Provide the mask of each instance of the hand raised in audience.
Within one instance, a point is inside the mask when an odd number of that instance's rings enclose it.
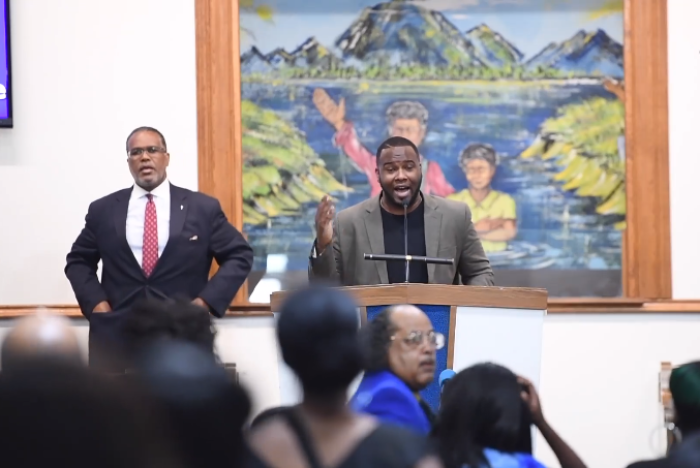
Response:
[[[518,383],[522,386],[521,397],[526,403],[530,411],[533,423],[539,427],[544,422],[544,418],[538,393],[531,381],[523,377],[518,377]]]

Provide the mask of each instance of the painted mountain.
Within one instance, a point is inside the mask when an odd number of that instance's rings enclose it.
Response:
[[[431,11],[416,5],[395,0],[364,9],[360,15],[336,41],[335,45],[342,53],[342,58],[346,61],[367,66],[372,65],[383,66],[406,65],[444,66],[456,65],[482,67],[484,63],[478,58],[474,47],[454,25],[439,12]]]
[[[526,63],[527,69],[535,69],[539,67],[548,68],[554,68],[566,72],[582,73],[590,76],[597,75],[616,77],[623,77],[623,46],[611,38],[601,29],[594,32],[579,31],[572,38],[559,44],[554,43],[550,44]]]
[[[242,73],[246,74],[267,73],[273,70],[273,67],[266,56],[262,53],[254,45],[250,50],[241,56],[241,69]]]
[[[509,65],[515,65],[521,62],[524,56],[515,46],[498,33],[485,24],[481,24],[465,33],[465,37],[473,46],[479,59],[488,66],[495,68],[500,68]]]
[[[266,55],[262,54],[255,46],[241,56],[241,66],[243,74],[266,73],[279,69],[288,67],[303,68],[311,68],[321,70],[330,70],[342,66],[342,61],[314,38],[313,37],[306,40],[305,42],[290,53],[281,48],[278,48]]]

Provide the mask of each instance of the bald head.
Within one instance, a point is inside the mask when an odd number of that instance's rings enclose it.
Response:
[[[40,360],[55,360],[77,364],[82,364],[81,352],[77,337],[71,326],[70,322],[65,318],[47,315],[34,315],[19,320],[15,326],[7,335],[2,345],[1,361],[3,372],[18,368],[29,361]]]

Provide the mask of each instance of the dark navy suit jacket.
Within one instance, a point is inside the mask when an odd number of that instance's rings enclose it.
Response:
[[[132,188],[121,190],[91,203],[85,221],[85,226],[67,256],[66,275],[70,282],[83,314],[89,319],[96,304],[107,300],[114,311],[128,308],[141,298],[156,298],[165,299],[179,297],[191,300],[199,296],[209,305],[213,314],[220,317],[225,314],[233,298],[251,270],[254,252],[241,234],[228,221],[217,200],[204,194],[171,185],[170,233],[168,242],[151,275],[147,278],[129,246],[126,237],[126,219]],[[220,268],[210,281],[209,276],[213,258]],[[103,262],[101,282],[96,276],[99,260]]]
[[[431,424],[416,395],[399,377],[388,371],[365,374],[357,390],[351,399],[350,404],[351,408],[358,412],[372,415],[378,418],[381,422],[401,426],[412,430],[418,433],[427,435],[431,429]]]
[[[247,277],[252,267],[253,251],[240,232],[229,223],[218,201],[211,197],[170,184],[171,203],[169,240],[151,275],[147,278],[128,244],[126,236],[126,219],[132,188],[120,190],[94,202],[89,207],[84,226],[67,257],[65,273],[70,282],[82,312],[90,321],[90,361],[99,367],[98,360],[102,360],[100,348],[119,346],[121,341],[120,330],[124,315],[139,299],[152,298],[164,300],[178,298],[190,300],[200,297],[210,306],[210,312],[219,317],[225,314],[234,296]],[[113,312],[93,314],[93,310],[102,300],[110,303]],[[219,269],[210,280],[209,275],[213,259],[217,261]],[[97,269],[102,260],[102,278],[98,280]]]

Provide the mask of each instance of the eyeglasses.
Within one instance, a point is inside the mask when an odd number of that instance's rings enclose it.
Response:
[[[443,348],[445,344],[445,336],[441,333],[430,330],[432,331],[426,332],[413,331],[401,340],[413,349],[421,345],[427,339],[428,344],[434,347],[438,350]],[[392,336],[391,341],[395,340],[397,336]]]
[[[155,146],[149,146],[144,148],[134,148],[130,149],[127,153],[130,158],[138,158],[142,156],[145,152],[150,155],[154,155],[160,153],[165,153],[166,149],[161,147]]]

